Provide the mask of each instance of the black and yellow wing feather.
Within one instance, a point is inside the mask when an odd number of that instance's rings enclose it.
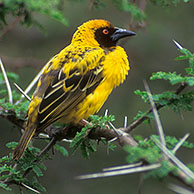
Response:
[[[103,80],[103,66],[98,66],[86,72],[79,72],[78,68],[71,70],[73,72],[69,79],[61,69],[55,78],[48,87],[45,92],[39,107],[38,116],[37,118],[38,120],[37,132],[45,128],[52,123],[60,119],[69,115],[72,110],[76,108],[76,106],[82,102],[88,95],[94,91]]]

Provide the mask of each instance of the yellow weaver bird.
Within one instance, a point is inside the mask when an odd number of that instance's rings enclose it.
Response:
[[[83,119],[87,119],[91,115],[98,112],[114,88],[120,85],[125,79],[129,69],[129,64],[127,55],[123,48],[116,45],[119,39],[129,36],[135,35],[135,33],[131,31],[115,27],[109,22],[105,20],[98,19],[94,20],[91,20],[81,25],[74,34],[70,45],[69,45],[56,55],[48,62],[39,80],[28,109],[28,118],[26,128],[16,148],[13,153],[13,158],[17,160],[22,156],[29,142],[33,136],[38,134],[55,121],[59,120],[65,123],[76,125]]]

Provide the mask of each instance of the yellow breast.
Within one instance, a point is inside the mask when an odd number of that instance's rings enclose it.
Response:
[[[100,85],[96,88],[94,92],[87,96],[83,102],[82,102],[65,118],[62,120],[66,123],[70,123],[71,122],[76,123],[80,121],[82,119],[86,119],[91,115],[99,111],[100,109],[103,105],[114,88],[120,85],[125,79],[129,69],[129,64],[126,53],[125,53],[124,49],[118,46],[116,47],[115,47],[113,51],[112,51],[107,54],[103,63],[103,75],[104,79]]]

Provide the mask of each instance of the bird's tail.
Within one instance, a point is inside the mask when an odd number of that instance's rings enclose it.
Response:
[[[33,128],[31,127],[32,128],[27,128],[24,132],[19,142],[19,143],[13,152],[13,159],[17,160],[21,158],[24,153],[24,152],[26,149],[29,142],[34,134],[36,130],[33,126]]]

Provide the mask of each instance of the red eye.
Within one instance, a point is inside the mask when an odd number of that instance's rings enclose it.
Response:
[[[103,32],[103,34],[107,35],[109,32],[107,29],[105,29],[101,32]]]

